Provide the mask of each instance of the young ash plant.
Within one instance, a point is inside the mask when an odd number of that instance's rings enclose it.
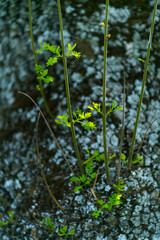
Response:
[[[68,226],[60,227],[58,232],[55,231],[55,228],[56,226],[54,222],[53,224],[50,217],[46,217],[48,218],[43,219],[41,223],[41,226],[46,229],[50,231],[52,233],[56,233],[58,236],[66,238],[70,236],[73,236],[75,232],[75,230],[70,230],[68,233],[67,229],[68,231]]]
[[[48,75],[49,71],[48,67],[52,67],[57,63],[59,59],[63,59],[64,75],[68,112],[63,115],[58,115],[55,121],[57,124],[64,125],[70,128],[71,130],[74,147],[80,171],[80,176],[75,176],[70,179],[71,182],[77,182],[79,186],[75,186],[74,193],[90,185],[93,181],[97,182],[97,166],[99,167],[100,163],[103,162],[105,166],[106,178],[109,183],[111,180],[109,165],[109,159],[113,159],[116,155],[109,156],[108,152],[107,137],[107,119],[110,114],[118,110],[123,110],[122,106],[116,106],[117,102],[115,100],[112,104],[108,103],[109,110],[107,110],[106,95],[107,69],[107,49],[108,41],[111,37],[111,35],[108,31],[108,16],[109,0],[106,0],[105,21],[101,23],[104,33],[104,45],[103,68],[103,91],[102,95],[103,99],[101,110],[101,103],[92,102],[92,106],[88,106],[88,110],[86,113],[82,110],[78,108],[76,111],[72,111],[71,105],[69,85],[67,69],[67,61],[68,57],[74,57],[78,59],[81,57],[81,53],[76,51],[75,52],[76,44],[72,45],[68,42],[68,48],[66,51],[64,41],[61,9],[60,0],[57,0],[61,40],[61,46],[50,45],[49,43],[43,43],[39,42],[41,48],[35,52],[33,40],[31,16],[31,2],[29,1],[30,25],[32,43],[35,60],[35,69],[39,83],[36,88],[41,91],[42,96],[45,103],[45,96],[43,96],[43,91],[42,82],[48,84],[53,82],[54,78]],[[91,154],[91,150],[87,150],[87,159],[82,162],[76,137],[75,130],[75,124],[79,124],[86,130],[96,131],[97,127],[95,123],[89,119],[93,117],[92,112],[97,112],[102,120],[103,130],[103,145],[104,153],[100,154],[98,149]],[[156,12],[158,1],[155,0],[154,10],[148,47],[146,60],[139,58],[138,60],[145,64],[142,86],[135,127],[129,157],[126,161],[126,157],[121,151],[119,155],[121,165],[121,160],[127,164],[130,169],[132,164],[143,163],[142,157],[137,154],[135,158],[133,159],[134,146],[140,111],[143,95],[149,62],[149,58],[154,26]],[[118,177],[117,183],[112,184],[112,189],[114,189],[109,197],[107,195],[107,202],[103,199],[98,199],[96,196],[97,203],[100,207],[91,214],[96,218],[100,215],[103,209],[110,211],[112,210],[114,206],[119,205],[121,202],[122,193],[126,185],[123,180]],[[57,235],[65,238],[73,236],[75,232],[74,230],[68,231],[68,226],[64,226],[57,231],[55,231],[55,224],[52,222],[50,217],[47,217],[39,224],[44,228]],[[43,51],[49,51],[52,55],[46,62],[44,67],[37,62],[37,54],[39,54]],[[5,221],[0,221],[0,226],[4,226],[13,221],[14,212],[9,212],[10,219]]]
[[[103,161],[104,163],[104,154],[100,154],[99,151],[100,150],[95,150],[91,156],[91,154],[89,150],[86,150],[88,155],[88,159],[87,160],[83,162],[83,164],[85,167],[85,175],[83,175],[79,177],[74,177],[69,180],[73,182],[78,182],[79,184],[79,186],[75,187],[74,192],[78,192],[81,189],[86,186],[90,186],[91,182],[94,180],[95,180],[97,173],[97,169],[95,169],[97,165],[96,163],[98,163],[98,164]],[[114,155],[109,156],[110,160],[111,159],[115,157],[115,153]]]
[[[112,194],[109,198],[108,202],[106,204],[102,199],[98,200],[97,199],[97,203],[101,206],[99,210],[95,210],[92,214],[96,219],[100,214],[102,211],[102,209],[107,209],[108,211],[112,210],[113,206],[119,205],[121,202],[121,200],[122,194],[120,193],[124,191],[124,186],[125,188],[126,184],[124,184],[123,180],[120,179],[118,183],[119,184],[113,184],[113,186],[115,189],[115,193]]]

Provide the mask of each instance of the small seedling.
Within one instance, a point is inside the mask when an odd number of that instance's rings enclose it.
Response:
[[[67,231],[68,227],[66,226],[64,227],[59,229],[59,231],[58,235],[62,237],[67,238],[69,236],[73,236],[75,234],[75,230],[72,230],[67,233]]]
[[[85,186],[90,184],[96,177],[96,173],[97,175],[95,168],[96,167],[95,162],[105,161],[104,160],[104,154],[100,154],[99,151],[100,150],[95,150],[92,156],[89,150],[86,150],[88,155],[88,159],[82,163],[85,165],[85,171],[86,175],[83,175],[79,177],[74,177],[70,179],[70,181],[75,182],[79,182],[79,186],[75,187],[74,192],[77,192]],[[111,159],[115,157],[115,153],[114,155],[109,156],[110,160]]]
[[[119,180],[118,184],[113,184],[113,186],[116,190],[116,193],[114,193],[109,197],[109,201],[106,203],[101,199],[96,202],[101,205],[101,208],[99,210],[95,210],[92,214],[92,217],[93,215],[96,219],[99,216],[102,211],[102,209],[106,209],[110,211],[113,207],[113,206],[118,205],[122,202],[121,201],[122,194],[119,193],[123,191],[124,191],[124,186],[125,188],[126,184],[124,184],[123,180]]]
[[[74,192],[76,192],[83,188],[84,186],[89,185],[90,185],[91,182],[96,178],[96,174],[94,161],[98,161],[98,162],[102,160],[104,160],[104,156],[103,154],[99,154],[99,152],[98,150],[94,151],[93,155],[91,157],[90,152],[91,151],[87,150],[88,156],[89,156],[87,160],[84,163],[83,161],[83,165],[85,165],[85,171],[86,175],[83,175],[79,177],[74,177],[70,179],[71,182],[75,181],[79,182],[79,186],[77,186],[74,190]]]
[[[76,231],[72,230],[67,233],[68,226],[64,226],[63,228],[61,227],[59,228],[59,232],[56,232],[55,229],[55,223],[52,223],[51,219],[52,218],[48,217],[43,220],[42,221],[41,226],[50,231],[53,233],[59,234],[57,235],[65,238],[67,238],[69,236],[73,236],[75,232]]]

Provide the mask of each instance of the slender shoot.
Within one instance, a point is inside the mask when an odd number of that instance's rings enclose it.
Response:
[[[106,9],[105,16],[104,33],[104,54],[103,71],[103,104],[102,111],[103,129],[103,138],[104,152],[105,160],[104,158],[105,165],[105,169],[107,177],[107,181],[110,181],[111,179],[109,169],[109,162],[107,146],[106,126],[106,83],[107,65],[107,48],[108,38],[107,34],[108,30],[108,14],[109,0],[106,0]]]
[[[137,155],[139,152],[143,144],[145,138],[149,129],[150,129],[154,122],[158,120],[159,118],[160,120],[160,117],[159,117],[155,119],[150,123],[150,124],[145,133],[140,145],[133,159],[133,161],[136,159]]]
[[[147,72],[149,63],[149,59],[151,46],[153,34],[155,19],[157,6],[158,4],[158,0],[155,0],[153,15],[150,34],[148,45],[147,54],[145,62],[145,66],[144,71],[142,85],[140,97],[138,108],[136,120],[135,125],[132,141],[129,157],[128,163],[128,167],[129,169],[131,168],[131,164],[134,150],[136,135],[138,124],[140,114],[141,106],[142,103],[144,90],[146,78],[147,78]]]
[[[125,113],[125,92],[126,80],[126,76],[124,72],[124,85],[123,100],[123,109],[122,124],[122,129],[121,136],[120,147],[119,160],[118,169],[117,182],[119,182],[121,167],[121,158],[123,143],[124,131],[124,127]]]
[[[35,65],[39,64],[38,63],[37,59],[37,55],[35,49],[33,36],[32,25],[31,9],[31,0],[28,0],[29,8],[29,16],[30,30],[30,34],[32,46],[34,57]],[[44,105],[46,109],[47,112],[52,119],[54,119],[54,118],[50,110],[47,102],[46,99],[43,88],[42,80],[40,78],[39,80],[39,84],[41,95],[43,99]]]
[[[62,48],[63,60],[64,71],[65,83],[66,91],[67,101],[69,116],[70,121],[71,125],[71,129],[73,141],[76,154],[78,161],[79,166],[81,173],[81,174],[85,174],[82,164],[79,151],[77,142],[75,134],[75,130],[73,121],[73,117],[71,107],[70,94],[68,78],[67,67],[67,58],[65,54],[65,48],[63,32],[63,27],[62,18],[61,9],[60,0],[57,0],[58,8],[59,21],[60,25],[61,39]]]

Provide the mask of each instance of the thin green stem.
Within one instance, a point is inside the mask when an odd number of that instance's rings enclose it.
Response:
[[[123,100],[123,109],[122,124],[122,130],[121,134],[120,149],[119,158],[118,171],[117,178],[117,182],[119,182],[121,169],[121,157],[123,145],[124,130],[125,111],[125,92],[126,80],[126,76],[124,72],[124,85]]]
[[[29,8],[29,15],[30,31],[30,35],[32,46],[34,57],[35,65],[38,64],[36,51],[35,50],[33,35],[32,27],[31,6],[31,0],[28,0]],[[40,79],[39,78],[39,83],[41,95],[43,99],[45,108],[46,108],[46,110],[49,115],[53,120],[54,118],[51,112],[47,103],[43,88],[42,80]]]
[[[57,0],[58,7],[59,21],[60,25],[61,39],[62,46],[63,62],[64,70],[65,84],[66,90],[67,102],[69,114],[69,117],[71,125],[71,129],[73,141],[76,154],[78,161],[79,167],[82,175],[83,173],[84,175],[84,170],[82,165],[82,161],[81,160],[79,151],[75,134],[75,128],[74,128],[72,112],[71,107],[70,95],[69,86],[68,78],[67,67],[67,58],[65,54],[65,47],[64,43],[63,28],[62,18],[61,9],[60,0]]]
[[[145,65],[143,77],[141,92],[140,97],[138,108],[136,120],[135,125],[132,141],[129,157],[128,163],[128,167],[130,170],[131,166],[131,163],[133,155],[135,142],[137,129],[138,125],[139,118],[140,114],[141,106],[142,103],[144,90],[146,78],[147,77],[147,73],[149,60],[151,46],[153,34],[155,20],[156,12],[158,1],[159,0],[155,0],[153,15],[152,21],[150,34],[148,46],[146,59],[145,61]]]
[[[108,154],[107,145],[106,127],[106,83],[107,65],[107,47],[108,39],[107,35],[108,27],[108,14],[109,0],[106,0],[106,7],[105,18],[104,35],[104,54],[103,71],[103,107],[102,111],[103,129],[103,143],[104,147],[105,165],[105,169],[108,181],[110,181],[111,177],[110,179],[109,164]]]

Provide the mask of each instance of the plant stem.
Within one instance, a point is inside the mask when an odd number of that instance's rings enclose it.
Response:
[[[79,167],[82,175],[83,173],[84,175],[84,170],[82,164],[78,147],[77,142],[75,135],[75,128],[74,128],[72,112],[71,107],[70,95],[69,86],[68,78],[67,67],[67,58],[65,54],[64,36],[63,35],[63,25],[62,20],[61,9],[60,0],[57,0],[58,7],[59,21],[60,25],[61,39],[62,46],[63,62],[64,70],[65,84],[66,90],[67,102],[69,114],[69,117],[71,125],[71,129],[73,141],[76,154],[78,161]]]
[[[34,56],[35,64],[35,65],[38,64],[36,51],[35,50],[33,37],[32,24],[31,9],[31,0],[28,0],[29,8],[29,16],[30,30],[30,34],[32,46]],[[46,108],[46,110],[49,115],[53,120],[54,118],[51,112],[47,103],[43,88],[42,80],[40,79],[39,78],[39,83],[41,95],[43,99],[45,108]]]
[[[104,54],[103,71],[103,106],[102,111],[103,129],[103,143],[104,147],[105,165],[105,169],[107,177],[107,180],[110,181],[111,177],[110,179],[109,164],[108,154],[107,145],[106,127],[106,82],[107,64],[107,46],[108,40],[107,36],[108,26],[108,14],[109,0],[106,0],[106,6],[105,19],[104,36]]]
[[[124,126],[125,112],[125,93],[126,79],[125,72],[124,74],[124,85],[123,100],[123,109],[122,124],[122,130],[121,134],[120,149],[119,158],[118,171],[117,178],[117,182],[119,182],[121,167],[121,157],[123,145],[124,130]]]
[[[146,59],[145,64],[144,72],[143,77],[141,92],[140,97],[138,108],[136,120],[135,125],[132,141],[129,157],[128,163],[128,167],[130,170],[131,166],[131,163],[133,155],[134,148],[136,135],[138,124],[140,114],[141,106],[143,98],[144,88],[147,75],[147,74],[149,59],[151,45],[153,34],[155,19],[157,6],[158,4],[158,0],[155,0],[153,15],[152,21],[150,34],[148,46]]]

